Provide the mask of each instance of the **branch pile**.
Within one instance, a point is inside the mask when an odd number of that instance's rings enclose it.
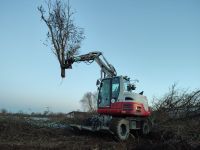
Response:
[[[157,102],[154,105],[153,117],[155,118],[155,124],[157,128],[158,129],[162,130],[165,134],[169,132],[174,134],[173,135],[177,138],[184,140],[191,144],[200,144],[200,90],[196,90],[189,92],[187,91],[189,90],[179,90],[177,89],[175,84],[172,86],[167,94]]]

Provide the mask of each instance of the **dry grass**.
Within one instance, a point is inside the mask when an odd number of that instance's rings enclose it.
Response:
[[[144,137],[136,137],[132,136],[125,142],[116,141],[114,137],[108,133],[103,133],[81,132],[74,132],[68,128],[57,128],[47,127],[46,125],[42,126],[37,126],[35,122],[35,124],[30,124],[30,122],[27,122],[27,117],[20,117],[9,115],[5,116],[0,116],[0,149],[61,149],[80,150],[84,149],[99,150],[103,149],[114,150],[119,150],[134,149],[138,150],[142,149],[174,149],[179,150],[199,149],[200,145],[195,145],[188,142],[178,135],[175,129],[170,129],[168,125],[167,127],[161,126],[155,126],[152,133],[148,136]],[[45,120],[43,124],[46,124]],[[181,125],[180,128],[181,131]]]

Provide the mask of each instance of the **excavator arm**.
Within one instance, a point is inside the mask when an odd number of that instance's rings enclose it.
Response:
[[[101,79],[107,77],[112,77],[117,75],[117,73],[114,67],[115,66],[113,66],[109,63],[108,62],[101,52],[97,51],[93,52],[91,52],[87,54],[76,56],[75,56],[68,58],[65,62],[65,67],[63,68],[67,69],[71,69],[72,68],[72,64],[75,62],[85,62],[92,63],[94,61],[100,66],[101,70]]]

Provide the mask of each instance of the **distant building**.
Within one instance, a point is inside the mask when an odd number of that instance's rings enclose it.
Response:
[[[66,116],[68,118],[76,118],[83,119],[87,117],[89,117],[93,114],[86,112],[72,111],[73,112],[69,112]]]

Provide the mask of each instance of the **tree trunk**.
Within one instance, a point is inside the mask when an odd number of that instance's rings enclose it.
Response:
[[[61,77],[64,78],[65,78],[65,69],[63,68],[61,68]]]

